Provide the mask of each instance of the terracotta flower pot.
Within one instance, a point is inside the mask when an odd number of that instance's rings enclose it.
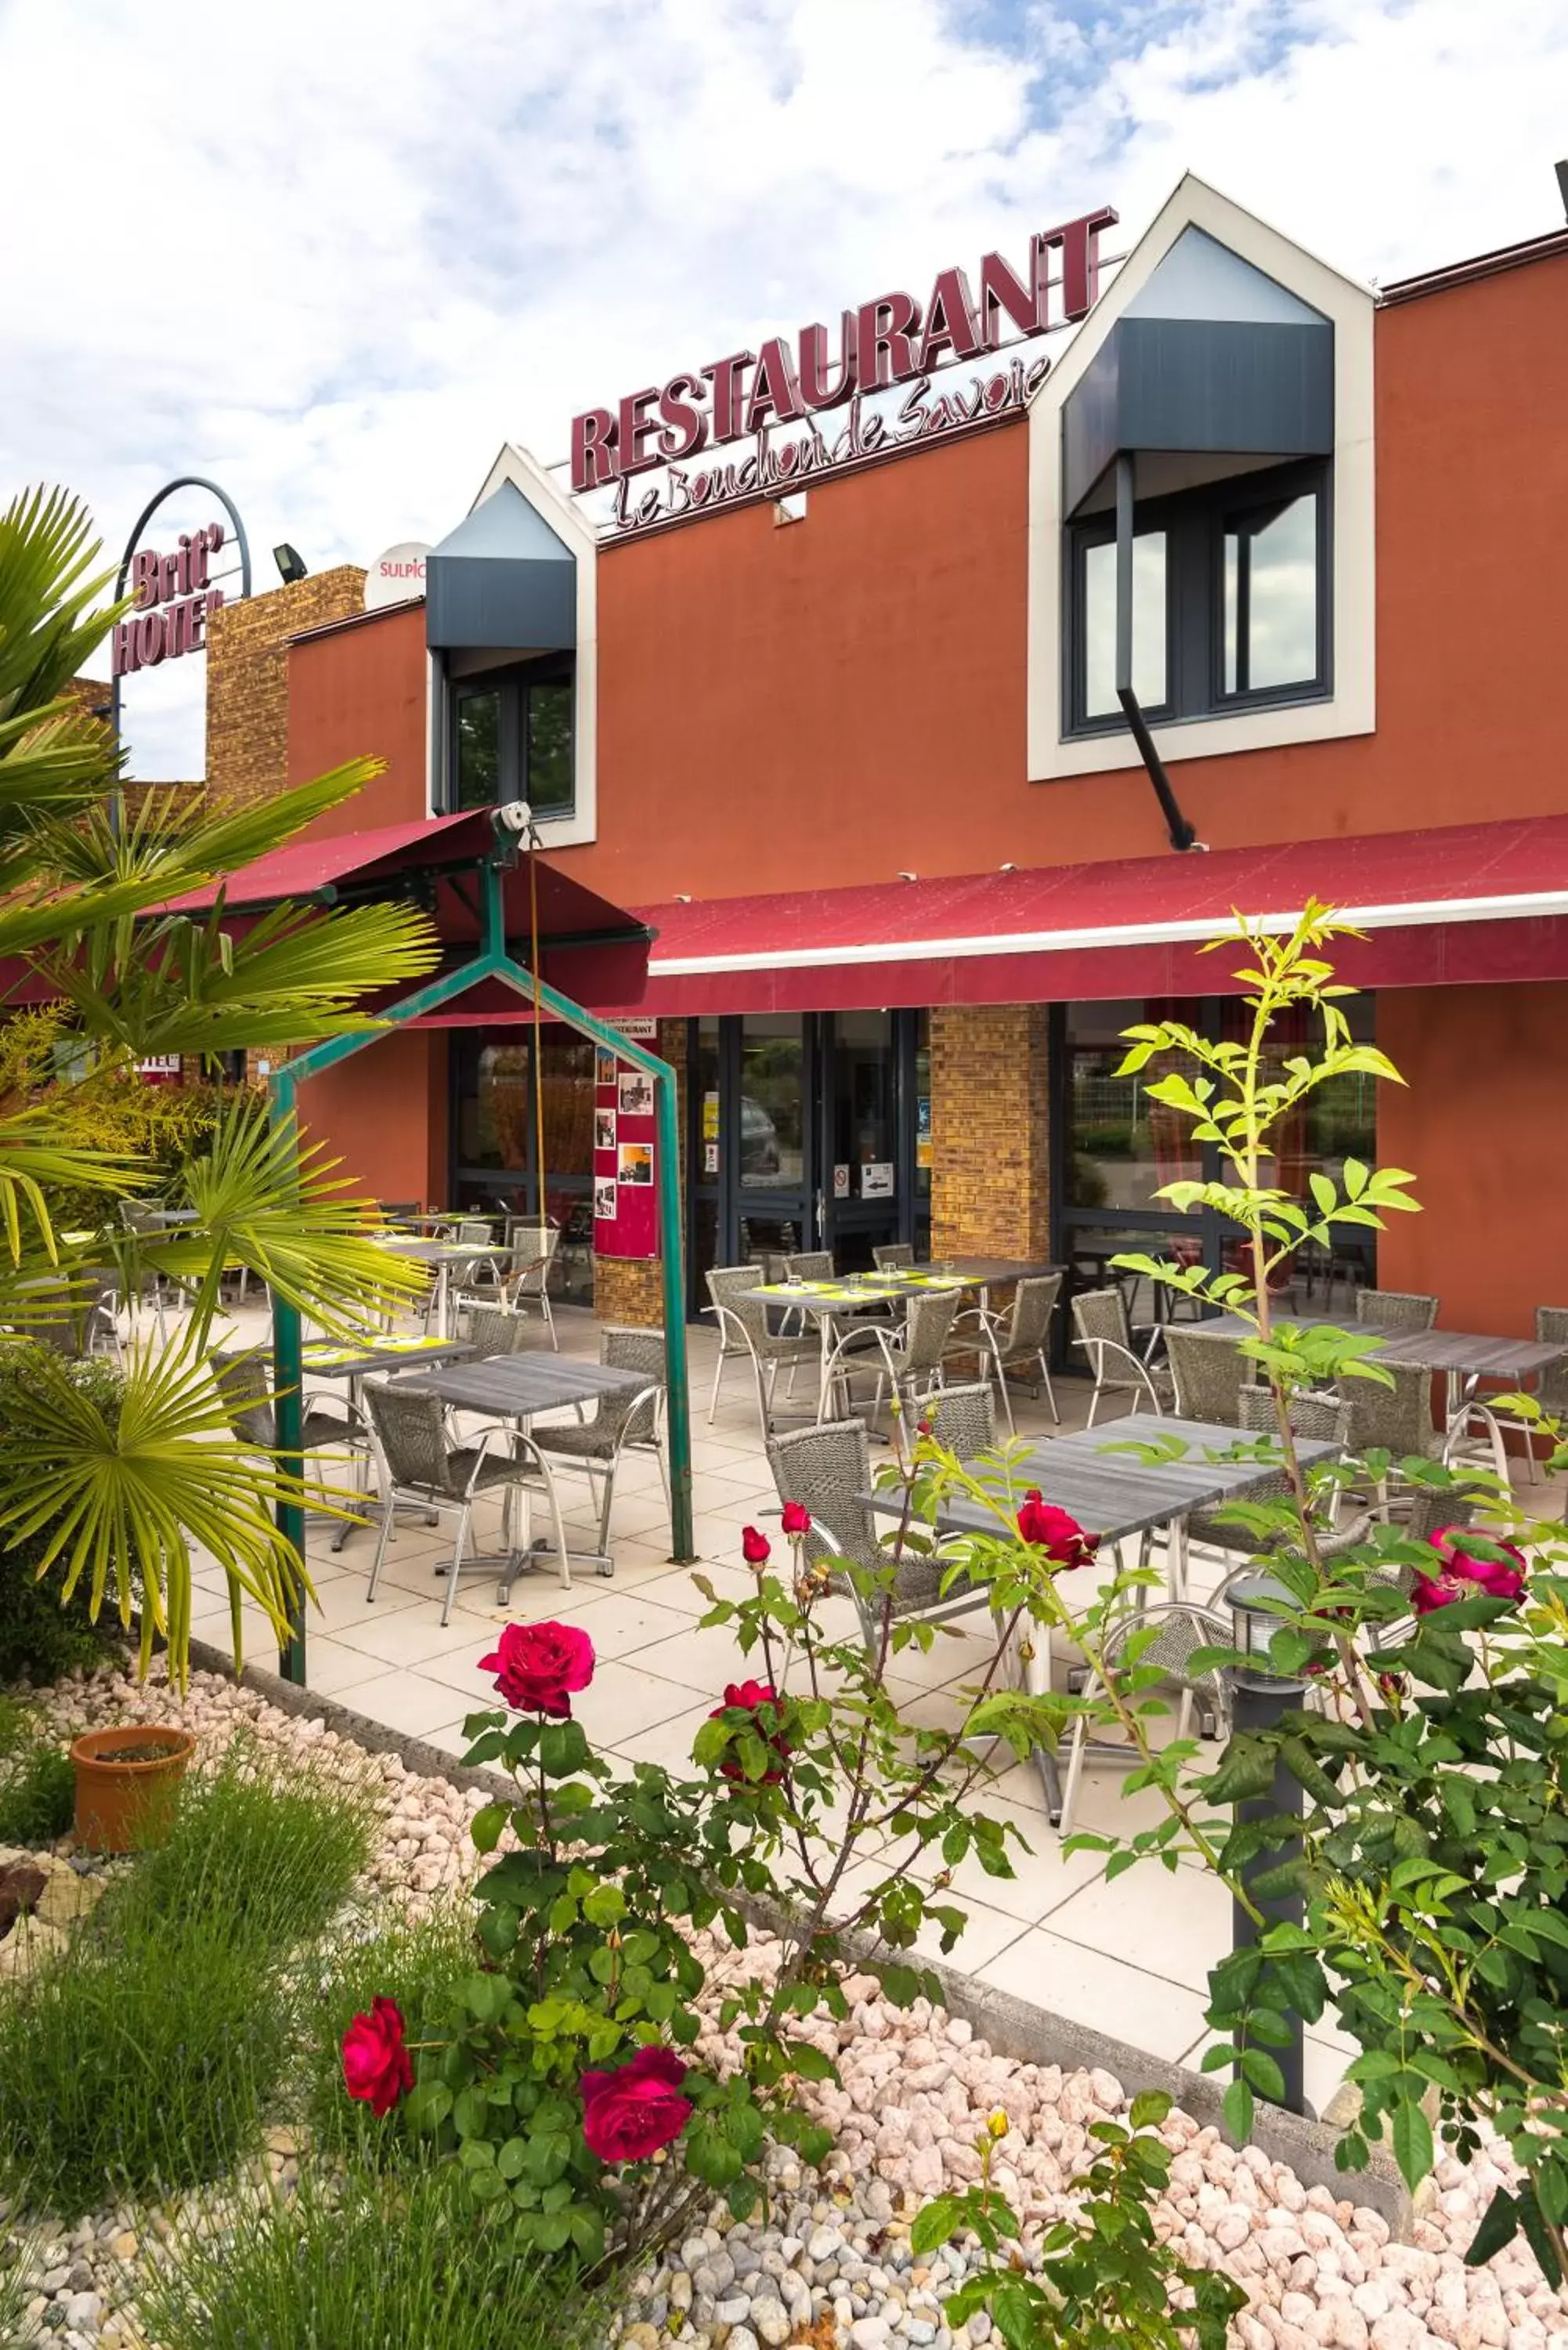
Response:
[[[171,1825],[180,1785],[197,1743],[192,1734],[168,1725],[137,1724],[99,1729],[78,1736],[69,1750],[76,1771],[75,1835],[83,1849],[102,1853],[120,1853],[141,1849],[166,1840]]]

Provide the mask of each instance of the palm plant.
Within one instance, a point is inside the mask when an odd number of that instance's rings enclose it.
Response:
[[[124,1283],[176,1277],[192,1303],[178,1342],[160,1356],[135,1350],[112,1409],[40,1351],[40,1378],[0,1444],[0,1538],[47,1532],[40,1574],[57,1575],[63,1597],[86,1583],[93,1613],[111,1604],[126,1625],[140,1607],[142,1669],[162,1638],[177,1674],[185,1671],[191,1608],[190,1541],[202,1544],[228,1576],[237,1636],[243,1595],[257,1599],[282,1633],[305,1571],[275,1522],[278,1503],[299,1499],[298,1487],[234,1440],[208,1362],[223,1272],[242,1266],[328,1328],[346,1331],[416,1291],[422,1276],[374,1245],[370,1206],[249,1088],[235,1089],[181,1181],[189,1222],[151,1236],[112,1230],[119,1201],[152,1186],[151,1162],[92,1147],[92,1089],[151,1055],[208,1055],[250,1046],[275,1051],[374,1023],[355,1007],[368,995],[426,973],[440,956],[433,927],[414,909],[381,904],[344,911],[291,905],[238,922],[223,910],[183,910],[180,902],[271,849],[363,786],[381,763],[363,758],[257,806],[214,811],[199,796],[147,791],[134,808],[119,780],[119,746],[68,688],[126,608],[104,603],[111,580],[84,508],[63,491],[19,495],[0,516],[0,1006],[51,1002],[57,1074],[45,1087],[0,1097],[0,1321],[26,1337],[40,1303],[114,1258]],[[49,1198],[88,1191],[101,1202],[104,1231],[61,1233]]]

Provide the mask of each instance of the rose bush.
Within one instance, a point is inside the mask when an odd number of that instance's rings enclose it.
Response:
[[[1515,1544],[1488,1538],[1474,1529],[1456,1526],[1438,1530],[1428,1538],[1441,1565],[1436,1573],[1424,1564],[1417,1569],[1410,1599],[1417,1615],[1425,1615],[1480,1593],[1511,1602],[1521,1596],[1528,1580],[1525,1555]]]
[[[695,2107],[680,2092],[690,2067],[675,2051],[657,2045],[642,2047],[613,2072],[586,2071],[580,2083],[584,2107],[584,2137],[590,2150],[606,2163],[637,2162],[649,2158],[680,2136]]]

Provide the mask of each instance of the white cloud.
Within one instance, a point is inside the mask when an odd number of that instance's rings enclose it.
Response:
[[[573,411],[897,284],[921,294],[938,265],[1020,246],[1031,228],[1108,200],[1136,233],[1188,166],[1352,273],[1390,277],[1543,231],[1558,219],[1551,164],[1568,141],[1568,10],[1562,0],[1172,0],[977,6],[928,0],[273,0],[267,9],[139,0],[14,0],[0,11],[0,86],[7,102],[0,197],[11,230],[0,253],[0,484],[63,479],[88,495],[114,549],[159,482],[190,468],[223,481],[244,513],[263,579],[282,537],[317,567],[452,526],[504,437],[559,457]],[[189,773],[199,755],[199,669],[189,661],[127,692],[127,725],[141,774]]]

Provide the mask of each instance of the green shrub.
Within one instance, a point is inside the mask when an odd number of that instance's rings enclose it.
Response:
[[[188,1786],[168,1846],[144,1856],[108,1889],[93,1918],[78,1928],[67,1957],[23,1982],[0,2003],[0,2188],[64,2218],[99,2208],[109,2196],[177,2190],[225,2176],[255,2144],[290,2082],[302,2033],[305,1995],[297,1948],[324,1930],[363,1866],[369,1843],[371,1809],[365,1795],[305,1775],[283,1784],[260,1768],[253,1742],[240,1740],[212,1779]]]
[[[84,1576],[69,1602],[62,1603],[57,1575],[40,1582],[36,1575],[51,1538],[48,1529],[40,1529],[19,1541],[0,1534],[0,1685],[26,1676],[37,1682],[52,1681],[78,1668],[93,1669],[119,1654],[125,1639],[116,1617],[103,1616],[96,1627],[89,1620],[90,1581]],[[35,1341],[0,1341],[0,1447],[5,1442],[9,1421],[8,1405],[19,1395],[37,1392],[42,1347]],[[112,1414],[123,1391],[123,1376],[114,1365],[99,1357],[67,1366],[72,1380],[88,1391],[104,1410]]]
[[[224,2175],[256,2143],[270,2097],[286,2067],[290,2045],[289,2003],[276,1977],[207,1918],[184,1924],[111,1905],[107,1895],[95,1919],[78,1928],[67,1957],[27,1979],[0,2001],[0,2179],[8,2194],[72,2220],[117,2197],[184,2189]]]
[[[324,2151],[368,2162],[408,2156],[410,2142],[405,2133],[393,2131],[346,2094],[341,2067],[341,2037],[355,2015],[369,2012],[376,1996],[389,1997],[402,2012],[410,2040],[445,2033],[449,2028],[448,1991],[476,1963],[472,1904],[465,1900],[441,1908],[422,1920],[393,1924],[367,1940],[336,1952],[313,2012],[312,2038],[307,2063],[311,2141]]]
[[[24,1846],[35,1850],[67,1835],[73,1825],[75,1796],[75,1771],[67,1752],[38,1742],[26,1748],[0,1772],[0,1845]]]
[[[335,2191],[303,2175],[298,2194],[288,2202],[251,2200],[201,2233],[193,2229],[178,2241],[175,2257],[142,2297],[141,2316],[150,2336],[168,2350],[567,2350],[587,2338],[592,2315],[587,2305],[564,2301],[559,2277],[550,2278],[513,2248],[509,2228],[476,2224],[472,2206],[460,2201],[450,2166],[426,2166],[389,2181],[355,2172]]]
[[[280,1954],[321,1934],[368,1863],[374,1832],[374,1806],[368,1786],[306,1773],[285,1776],[247,1732],[234,1739],[220,1767],[209,1776],[187,1780],[169,1841],[145,1856],[116,1898],[170,1921],[209,1920],[238,1945]]]

